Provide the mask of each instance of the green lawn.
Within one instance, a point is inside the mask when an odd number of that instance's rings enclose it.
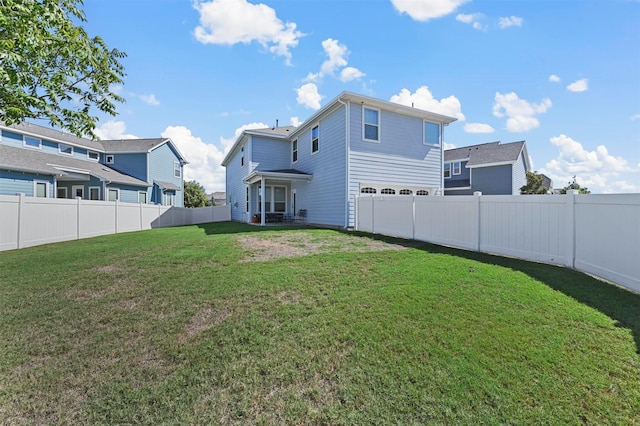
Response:
[[[261,228],[240,224],[222,223],[116,235],[0,253],[0,424],[372,424],[640,424],[640,296],[571,270],[388,238],[318,229]]]

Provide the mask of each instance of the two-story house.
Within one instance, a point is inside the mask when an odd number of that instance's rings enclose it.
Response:
[[[114,201],[183,206],[183,166],[188,163],[172,141],[168,138],[103,141],[94,141],[33,124],[25,123],[7,126],[0,123],[0,195],[14,195],[22,192],[27,196]]]
[[[268,214],[295,215],[304,209],[307,222],[345,228],[353,227],[355,198],[359,194],[432,195],[442,192],[443,130],[455,118],[344,91],[298,127],[289,126],[243,131],[221,164],[226,167],[226,192],[233,220],[249,222],[254,215],[260,215],[260,223],[266,223]]]
[[[471,195],[477,191],[481,192],[485,195],[518,195],[522,186],[526,185],[526,172],[531,169],[525,141],[505,143],[494,142],[446,150],[444,154],[444,168],[443,168],[445,195]]]

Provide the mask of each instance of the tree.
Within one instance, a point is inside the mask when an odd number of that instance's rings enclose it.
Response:
[[[121,84],[125,75],[123,65],[118,61],[127,55],[116,49],[109,49],[100,37],[90,38],[82,26],[75,24],[86,22],[81,0],[0,0],[0,120],[8,124],[19,123],[28,119],[47,119],[50,124],[67,130],[79,136],[90,136],[95,138],[93,131],[98,120],[92,113],[92,107],[111,116],[116,114],[115,103],[125,100],[112,90],[113,84]]]
[[[211,205],[211,201],[207,198],[204,187],[194,180],[195,181],[186,181],[184,184],[184,204],[186,208],[206,207]]]
[[[537,194],[545,194],[549,191],[548,187],[544,186],[544,178],[543,176],[533,172],[526,172],[526,176],[527,184],[519,189],[522,195]]]
[[[585,187],[581,187],[576,181],[576,176],[574,175],[572,181],[568,183],[568,185],[560,190],[561,195],[562,194],[566,194],[568,190],[578,190],[580,195],[581,194],[590,194],[591,192]]]

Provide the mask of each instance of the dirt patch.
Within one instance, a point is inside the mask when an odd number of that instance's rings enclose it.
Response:
[[[185,325],[184,333],[180,334],[178,337],[179,342],[184,342],[224,321],[230,314],[230,310],[224,309],[220,310],[210,306],[201,309],[194,315],[189,323]]]
[[[277,258],[288,258],[322,253],[343,252],[360,252],[390,250],[401,250],[407,248],[402,245],[345,234],[324,234],[320,235],[306,232],[285,232],[277,234],[261,235],[256,234],[239,236],[237,240],[246,252],[245,256],[241,261],[245,262],[260,261],[265,261]]]

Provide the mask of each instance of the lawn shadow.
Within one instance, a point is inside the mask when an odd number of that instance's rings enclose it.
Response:
[[[219,222],[198,224],[196,226],[204,231],[206,235],[234,234],[276,231],[307,229],[311,227],[305,225],[291,224],[293,225],[277,224],[269,224],[265,226],[261,226],[257,224],[251,224],[227,221],[229,222]]]
[[[616,321],[616,326],[630,329],[633,335],[636,346],[636,352],[640,354],[640,294],[596,278],[582,272],[565,267],[533,262],[520,259],[499,256],[436,245],[429,243],[358,232],[359,236],[387,242],[421,250],[436,254],[444,254],[472,260],[488,264],[500,266],[522,272],[552,288],[606,315]]]

